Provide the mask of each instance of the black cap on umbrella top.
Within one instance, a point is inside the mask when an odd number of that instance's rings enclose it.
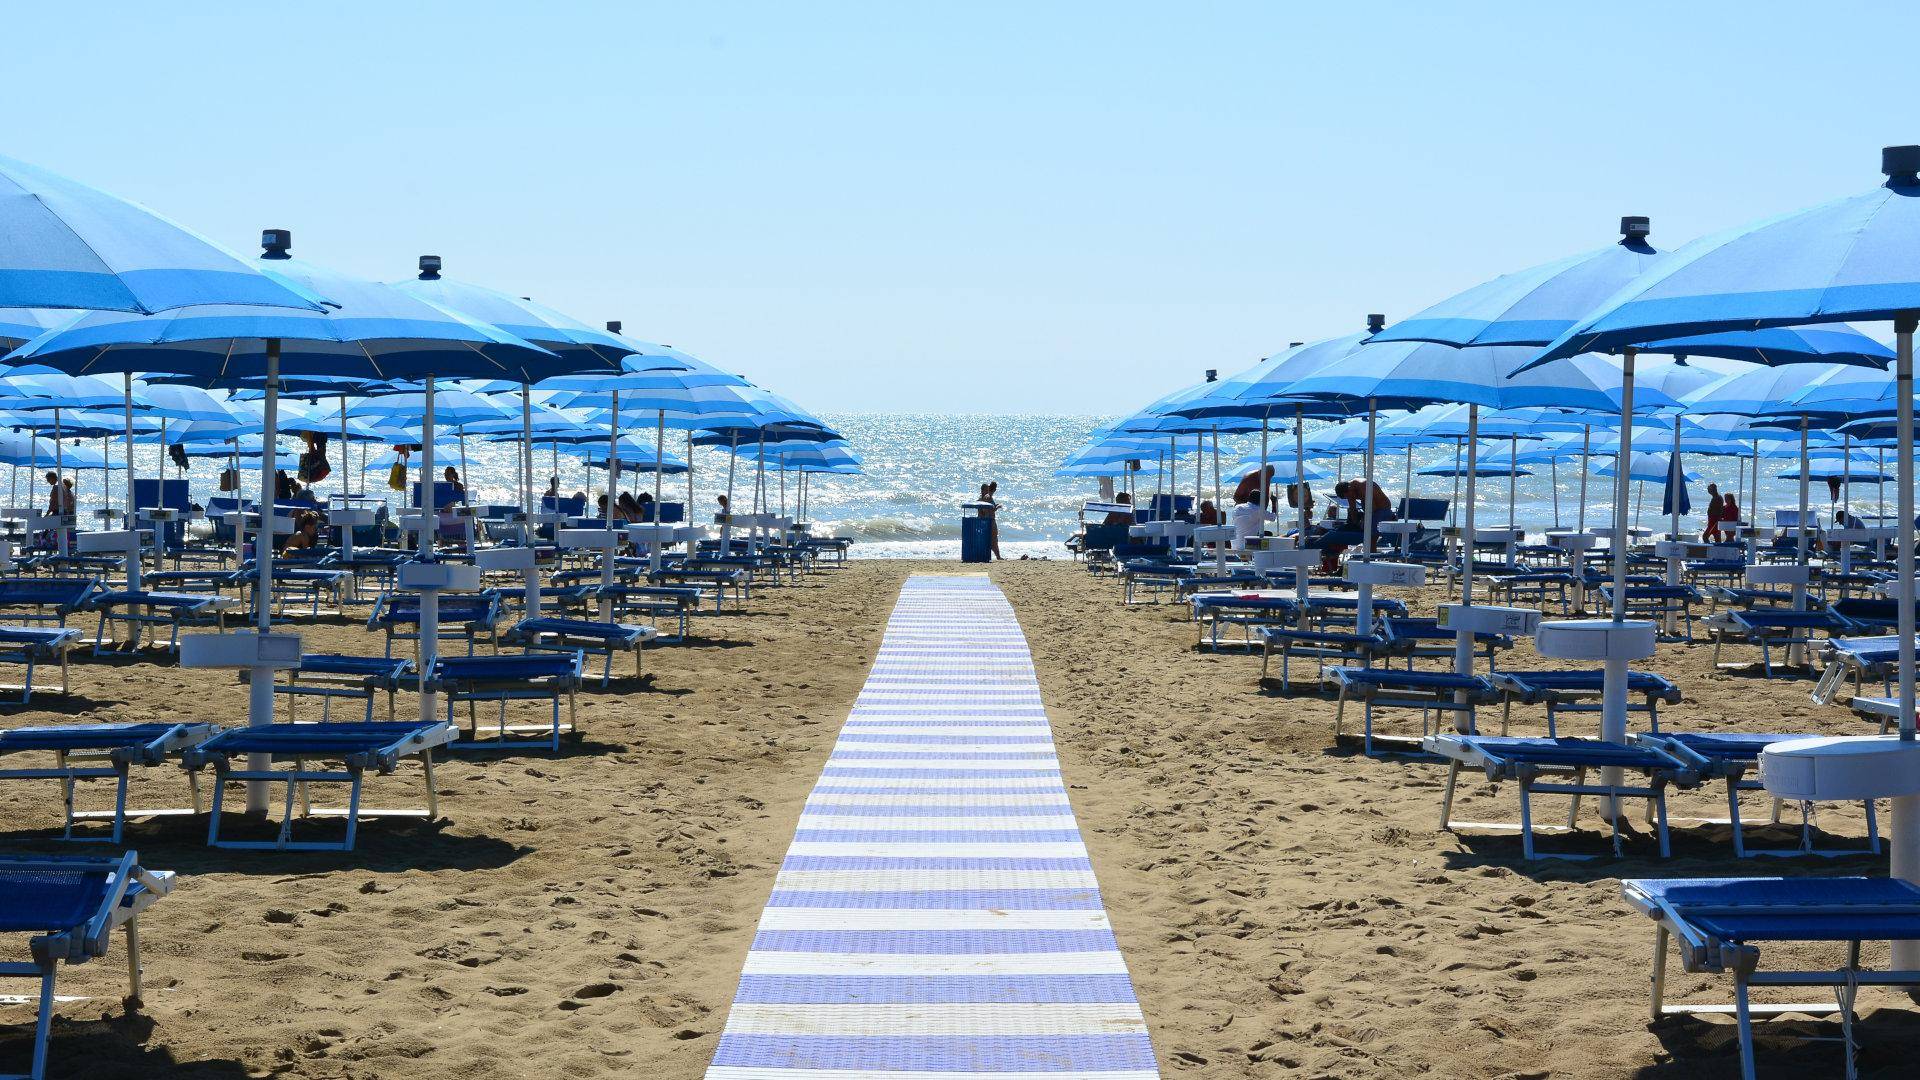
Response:
[[[262,258],[280,260],[290,258],[291,232],[286,229],[263,229],[261,236],[261,245],[264,249]]]
[[[1218,369],[1206,369],[1205,374],[1205,382],[1210,383],[1214,382],[1218,380]]]
[[[1649,217],[1637,215],[1621,216],[1619,229],[1622,237],[1621,243],[1626,246],[1631,246],[1644,244],[1651,231]]]
[[[1367,332],[1370,334],[1376,334],[1380,332],[1385,328],[1386,322],[1386,318],[1384,314],[1369,314],[1367,317]]]
[[[1886,187],[1905,187],[1920,186],[1920,145],[1883,147],[1881,171],[1888,177]]]
[[[418,259],[418,279],[423,280],[439,280],[442,266],[442,258],[437,255],[421,255]]]
[[[606,329],[609,333],[618,334],[622,332],[622,322],[619,320],[610,320],[606,322]]]

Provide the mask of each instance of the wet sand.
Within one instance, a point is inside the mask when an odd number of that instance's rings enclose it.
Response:
[[[120,957],[63,972],[60,991],[87,999],[59,1006],[52,1076],[437,1078],[699,1076],[711,1055],[756,922],[803,801],[862,682],[899,583],[914,570],[956,571],[957,563],[862,562],[756,595],[747,613],[702,619],[697,643],[648,652],[648,679],[581,696],[582,738],[557,757],[538,751],[448,757],[436,768],[444,822],[372,821],[353,854],[210,851],[191,819],[138,823],[127,839],[148,866],[180,872],[180,887],[144,921],[148,1006],[124,1019]],[[1676,823],[1674,860],[1659,861],[1643,828],[1617,861],[1590,813],[1577,836],[1548,835],[1545,846],[1603,856],[1588,863],[1522,862],[1516,837],[1439,833],[1440,766],[1368,759],[1332,746],[1332,701],[1261,690],[1256,656],[1198,651],[1184,606],[1121,607],[1117,585],[1066,562],[1013,562],[992,568],[1029,636],[1073,799],[1165,1070],[1170,1076],[1734,1076],[1730,1022],[1645,1021],[1652,927],[1618,900],[1618,877],[1884,871],[1885,859],[1733,861],[1725,827]],[[77,661],[72,701],[50,695],[0,717],[4,725],[84,720],[241,719],[246,697],[230,675],[148,663]],[[1668,645],[1655,663],[1688,693],[1662,717],[1673,729],[1863,733],[1847,710],[1808,702],[1809,683],[1713,673],[1709,648]],[[0,783],[0,813],[9,850],[75,851],[33,839],[58,821],[52,782]],[[1899,1009],[1871,1014],[1860,1033],[1866,1075],[1904,1075],[1920,1025]],[[1762,1059],[1794,1076],[1837,1073],[1838,1047],[1762,1039]],[[378,652],[379,637],[346,622],[307,627],[309,651]],[[1511,821],[1515,789],[1465,783],[1459,817]],[[184,805],[187,787],[172,767],[136,773],[134,803]],[[420,772],[413,766],[369,786],[370,805],[419,805]],[[1844,841],[1864,835],[1859,808],[1827,807],[1820,821]],[[0,1069],[25,1068],[26,1028],[0,1028]],[[1673,797],[1676,815],[1723,815],[1718,790]],[[1675,975],[1674,991],[1723,993],[1726,982]],[[1537,730],[1540,710],[1515,708],[1516,731]],[[30,1010],[8,1005],[0,1020],[23,1026]],[[1524,646],[1502,664],[1535,664]],[[1543,821],[1565,802],[1542,798]]]

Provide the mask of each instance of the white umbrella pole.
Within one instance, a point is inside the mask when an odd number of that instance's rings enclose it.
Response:
[[[434,479],[435,405],[435,377],[429,373],[424,380],[420,497],[422,526],[420,550],[424,561],[434,562],[437,530],[437,492]],[[439,613],[437,588],[428,587],[420,589],[419,649],[418,677],[419,717],[423,723],[434,723],[437,718],[437,695],[428,689],[437,660]]]
[[[686,433],[687,494],[683,519],[687,525],[691,526],[695,497],[694,470],[695,460],[693,430],[689,428]],[[692,541],[688,541],[691,550]]]
[[[611,395],[609,449],[607,472],[606,506],[602,516],[602,529],[613,530],[616,507],[619,464],[619,390],[614,390]],[[603,549],[601,583],[607,593],[602,598],[599,611],[601,622],[613,622],[613,604],[611,593],[615,578],[615,550],[612,545]]]
[[[342,463],[341,489],[344,496],[352,496],[350,445],[348,441],[347,397],[343,395],[340,400],[340,428]]]
[[[521,387],[522,393],[522,436],[520,462],[522,474],[522,510],[528,516],[521,532],[523,542],[530,545],[534,542],[531,526],[531,515],[537,510],[533,472],[534,445],[532,438],[530,384],[524,382]]]
[[[281,340],[275,338],[265,340],[265,388],[263,414],[263,451],[261,459],[259,500],[260,526],[256,534],[256,628],[261,638],[271,632],[271,595],[275,495],[275,445],[277,434]],[[250,671],[248,723],[251,728],[273,723],[276,678],[271,667],[256,666]],[[246,813],[263,816],[267,811],[268,793],[265,782],[251,781],[246,784]],[[266,754],[248,754],[248,771],[265,771],[271,768],[271,756]],[[244,514],[235,538],[237,547],[244,529]]]
[[[664,474],[664,408],[659,408],[657,414],[654,503],[652,508],[653,524],[656,528],[662,524],[663,516],[661,512],[662,487]],[[649,544],[650,570],[659,571],[663,545],[656,530]]]
[[[1477,404],[1469,404],[1466,441],[1467,465],[1465,475],[1465,498],[1461,531],[1462,544],[1461,603],[1471,608],[1473,600],[1473,567],[1475,551],[1476,484],[1479,413]],[[1456,634],[1454,671],[1458,674],[1472,674],[1475,635],[1470,625],[1463,625]],[[1458,709],[1455,714],[1456,731],[1464,734],[1471,731],[1472,725],[1469,713]],[[1456,698],[1464,705],[1465,692],[1461,692]]]
[[[1669,524],[1669,541],[1677,543],[1681,539],[1679,526],[1681,494],[1683,482],[1680,457],[1681,441],[1681,419],[1677,415],[1672,418],[1673,433],[1671,441],[1668,482]],[[1667,560],[1666,584],[1676,586],[1680,583],[1681,561],[1676,548],[1669,548],[1670,554]],[[1670,635],[1677,632],[1677,614],[1669,609],[1663,619],[1665,632]]]
[[[1214,480],[1215,496],[1214,502],[1217,514],[1221,522],[1226,521],[1226,509],[1223,505],[1223,493],[1221,467],[1219,449],[1219,431],[1217,426],[1213,429],[1212,438],[1213,476]]]
[[[1377,407],[1376,399],[1368,398],[1367,441],[1363,464],[1364,474],[1362,479],[1363,517],[1362,561],[1371,561],[1374,532],[1374,502],[1372,495],[1375,486],[1376,454],[1376,429]],[[1356,626],[1364,628],[1370,625],[1370,609],[1359,613],[1362,617]]]
[[[64,474],[63,445],[61,439],[61,410],[57,407],[53,410],[55,447],[56,481],[49,504],[58,509],[63,503]],[[55,529],[57,550],[63,558],[69,554],[69,543],[64,514],[59,514]]]
[[[132,382],[131,372],[123,373],[123,394],[124,428],[126,441],[124,458],[126,469],[125,491],[126,503],[122,518],[124,529],[136,529],[134,488],[135,478],[133,453],[134,449]],[[138,591],[138,565],[140,561],[137,554],[129,560],[130,572],[129,591]]]
[[[1554,528],[1558,530],[1561,526],[1560,513],[1560,501],[1558,491],[1557,468],[1557,458],[1549,458],[1550,472],[1550,489],[1552,496],[1552,507]]]
[[[1758,535],[1757,530],[1758,512],[1758,486],[1760,467],[1760,459],[1759,438],[1752,439],[1753,453],[1749,471],[1749,482],[1750,488],[1749,499],[1743,524],[1747,526],[1747,548],[1749,562],[1757,558]]]
[[[1307,544],[1310,516],[1306,496],[1306,480],[1304,474],[1304,406],[1296,406],[1295,433],[1296,467],[1295,482],[1298,486],[1298,540],[1296,547],[1304,548]],[[1301,610],[1306,610],[1309,596],[1311,568],[1303,564],[1296,568],[1296,588]]]
[[[727,507],[726,520],[722,523],[720,549],[721,557],[731,556],[731,539],[736,468],[737,464],[738,431],[730,432],[729,455],[726,486],[727,496]]]
[[[1269,502],[1268,481],[1269,441],[1269,417],[1263,413],[1261,430],[1260,461],[1258,472],[1259,508],[1264,515]]]
[[[1517,435],[1510,435],[1509,502],[1509,514],[1508,527],[1510,531],[1517,527],[1517,484],[1519,469],[1517,461]],[[1514,550],[1509,544],[1509,551]]]
[[[1897,455],[1896,505],[1899,517],[1896,550],[1899,729],[1899,740],[1911,743],[1916,737],[1914,554],[1915,511],[1914,488],[1913,347],[1916,315],[1905,312],[1895,322],[1896,343]],[[1892,798],[1889,873],[1895,878],[1920,884],[1920,794]],[[1907,971],[1920,966],[1920,941],[1893,941],[1891,963]]]
[[[1621,413],[1615,483],[1612,547],[1613,577],[1611,619],[1616,629],[1625,622],[1626,584],[1628,565],[1628,505],[1631,468],[1633,403],[1637,349],[1629,347],[1623,351]],[[1627,736],[1629,660],[1621,649],[1609,647],[1604,661],[1601,736],[1606,741],[1624,744]],[[1615,822],[1621,809],[1617,800],[1602,797],[1601,804],[1602,817]],[[1602,783],[1616,786],[1622,783],[1623,771],[1615,766],[1602,769]]]
[[[1583,425],[1583,435],[1581,459],[1580,482],[1576,531],[1584,533],[1587,514],[1588,488],[1591,425]]]
[[[1460,500],[1462,457],[1462,442],[1456,439],[1454,445],[1455,451],[1451,501],[1449,511],[1450,523],[1457,526],[1460,518]]]

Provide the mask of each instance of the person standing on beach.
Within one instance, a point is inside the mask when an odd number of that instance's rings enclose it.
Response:
[[[1247,492],[1244,498],[1238,498],[1232,516],[1232,521],[1236,547],[1245,551],[1249,546],[1249,542],[1259,538],[1264,532],[1266,523],[1273,519],[1273,514],[1260,505],[1259,487],[1255,486]]]
[[[1706,509],[1706,525],[1701,537],[1702,541],[1710,543],[1721,539],[1720,524],[1724,516],[1725,501],[1718,489],[1717,484],[1709,483],[1706,489],[1709,497]]]
[[[991,481],[981,485],[979,499],[987,507],[983,512],[990,522],[990,552],[993,559],[1005,560],[1000,550],[997,513],[999,508],[995,496],[997,492],[997,481]]]

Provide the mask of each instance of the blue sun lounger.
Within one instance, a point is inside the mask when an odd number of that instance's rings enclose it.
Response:
[[[1719,667],[1722,644],[1732,640],[1760,647],[1765,677],[1773,677],[1772,653],[1775,648],[1815,644],[1823,632],[1830,637],[1847,633],[1848,627],[1844,620],[1825,610],[1798,610],[1787,608],[1754,608],[1743,610],[1726,610],[1715,616],[1713,628],[1714,648],[1713,663]]]
[[[1405,660],[1405,667],[1411,671],[1415,660],[1436,660],[1450,663],[1455,654],[1457,631],[1440,627],[1437,619],[1428,617],[1390,616],[1380,621],[1385,656]],[[1508,635],[1479,632],[1474,635],[1476,652],[1485,657],[1490,672],[1495,668],[1497,652],[1513,648],[1513,638]]]
[[[353,850],[362,817],[409,816],[434,820],[438,817],[431,750],[455,739],[455,728],[446,722],[337,722],[321,724],[276,724],[226,730],[184,753],[183,762],[190,771],[210,766],[216,771],[208,835],[209,846],[248,850]],[[223,795],[229,782],[258,781],[285,785],[278,837],[270,841],[238,841],[221,839]],[[360,806],[365,773],[391,775],[408,756],[422,759],[428,800],[425,810],[368,810]],[[296,841],[291,838],[297,794],[303,816],[344,816],[346,833],[341,841]],[[316,783],[349,784],[348,804],[343,810],[316,810],[310,805],[309,787]],[[248,755],[268,754],[268,768],[256,770],[245,765]],[[340,762],[338,769],[309,768],[309,762]],[[291,769],[273,769],[273,763],[291,762]]]
[[[1257,628],[1267,626],[1290,626],[1296,622],[1299,609],[1297,597],[1281,595],[1278,591],[1199,593],[1190,598],[1192,617],[1196,625],[1197,638],[1196,645],[1204,643],[1216,651],[1219,646],[1218,635],[1222,625],[1236,625],[1242,628],[1247,644],[1252,644],[1252,635]]]
[[[288,719],[294,720],[294,704],[300,697],[316,697],[322,701],[322,722],[330,722],[330,701],[339,697],[364,700],[364,721],[372,723],[375,695],[384,691],[387,701],[387,720],[393,721],[396,692],[409,684],[414,671],[414,662],[403,658],[371,657],[343,654],[302,654],[299,666],[288,670],[286,682],[276,684],[275,693],[289,698]],[[240,673],[243,683],[248,678],[248,670],[242,669]]]
[[[1384,646],[1384,639],[1377,633],[1361,633],[1328,629],[1296,629],[1284,627],[1265,627],[1258,631],[1262,646],[1261,682],[1268,680],[1271,657],[1277,654],[1281,661],[1280,688],[1291,689],[1289,662],[1295,655],[1318,661],[1318,676],[1324,684],[1327,661],[1333,660],[1345,665],[1367,667]]]
[[[1488,594],[1495,602],[1512,605],[1531,604],[1544,608],[1551,600],[1563,615],[1571,610],[1573,600],[1581,583],[1571,571],[1539,570],[1496,576],[1487,582]]]
[[[1441,826],[1447,832],[1459,827],[1511,830],[1512,824],[1454,822],[1451,815],[1459,774],[1468,767],[1484,772],[1489,781],[1515,780],[1520,786],[1520,831],[1524,858],[1589,858],[1578,854],[1540,853],[1536,849],[1531,797],[1536,794],[1571,795],[1572,801],[1565,830],[1574,829],[1582,796],[1646,799],[1657,828],[1660,856],[1670,856],[1665,790],[1669,785],[1692,786],[1697,780],[1689,764],[1664,750],[1646,745],[1622,745],[1589,738],[1543,738],[1442,734],[1427,737],[1422,744],[1427,751],[1449,761],[1449,773],[1444,791]],[[1586,780],[1588,770],[1615,767],[1643,774],[1645,783],[1613,785]],[[1612,842],[1616,858],[1623,853],[1619,813],[1611,819]]]
[[[1504,670],[1490,672],[1488,678],[1503,697],[1501,735],[1507,735],[1511,706],[1516,701],[1526,705],[1545,704],[1548,737],[1557,737],[1557,714],[1564,712],[1600,712],[1602,707],[1599,699],[1603,690],[1604,672],[1600,670]],[[1630,671],[1628,675],[1628,695],[1641,697],[1641,704],[1628,704],[1628,712],[1638,711],[1648,714],[1650,730],[1658,732],[1658,709],[1660,704],[1677,704],[1683,699],[1679,688],[1665,677],[1653,672]]]
[[[100,579],[96,577],[67,577],[25,578],[0,578],[0,609],[9,612],[8,619],[54,622],[63,627],[69,615],[89,609],[89,600],[100,587]],[[33,614],[22,614],[20,609],[29,609]]]
[[[58,664],[60,672],[59,693],[70,694],[70,651],[83,635],[81,629],[62,626],[26,626],[0,625],[0,662],[24,663],[26,669],[21,685],[1,689],[16,689],[20,692],[19,703],[28,704],[35,688],[34,675],[37,666],[50,661]]]
[[[1746,845],[1739,802],[1740,792],[1765,790],[1759,779],[1747,779],[1749,773],[1758,772],[1761,750],[1773,743],[1811,737],[1792,734],[1756,735],[1747,734],[1637,733],[1629,737],[1637,744],[1656,747],[1688,763],[1702,779],[1723,779],[1727,786],[1728,819],[1736,856],[1763,855],[1798,856],[1842,856],[1880,853],[1875,807],[1872,800],[1863,800],[1868,836],[1867,848],[1816,848],[1814,841],[1815,820],[1811,804],[1801,803],[1800,842],[1794,849],[1752,849]],[[1778,824],[1781,800],[1773,799],[1772,822]]]
[[[1920,888],[1896,879],[1876,877],[1812,877],[1804,878],[1632,879],[1621,881],[1623,900],[1657,923],[1652,976],[1652,1018],[1657,1021],[1664,1016],[1728,1012],[1727,1006],[1665,1003],[1668,943],[1674,941],[1684,970],[1691,973],[1725,973],[1733,975],[1735,1014],[1742,1078],[1754,1080],[1753,1015],[1839,1012],[1845,1049],[1845,1075],[1854,1074],[1854,1005],[1860,986],[1920,987],[1920,970],[1868,970],[1860,967],[1862,941],[1920,940]],[[1771,943],[1845,943],[1846,961],[1833,969],[1759,971],[1760,945]],[[1752,987],[1824,987],[1836,994],[1833,1004],[1756,1005],[1749,1000]]]
[[[154,902],[172,892],[172,872],[146,870],[139,865],[137,853],[129,851],[111,858],[0,856],[0,933],[30,935],[27,946],[31,960],[0,962],[0,977],[35,979],[40,985],[29,1080],[42,1080],[46,1072],[58,972],[62,964],[74,965],[107,955],[113,930],[123,930],[126,940],[129,993],[124,1003],[129,1010],[140,1007],[142,990],[138,919]]]
[[[1693,641],[1694,606],[1704,601],[1706,596],[1696,587],[1688,584],[1669,585],[1663,584],[1630,585],[1626,587],[1624,608],[1626,617],[1651,620],[1662,626],[1670,616],[1684,624],[1684,640],[1691,645]],[[1613,586],[1609,583],[1600,587],[1600,596],[1603,603],[1610,606],[1613,599]]]
[[[1400,670],[1381,667],[1336,667],[1326,669],[1325,675],[1339,690],[1334,727],[1336,743],[1344,737],[1343,725],[1345,705],[1351,696],[1364,702],[1362,748],[1369,757],[1384,752],[1419,753],[1423,738],[1438,731],[1441,714],[1464,714],[1466,728],[1472,729],[1476,707],[1494,700],[1492,686],[1485,677],[1444,672]],[[1374,716],[1376,708],[1420,709],[1423,729],[1420,737],[1375,736]],[[1390,750],[1376,750],[1376,743],[1392,744]]]
[[[555,651],[567,654],[584,653],[605,657],[601,682],[603,688],[610,683],[612,658],[616,652],[630,652],[635,660],[635,678],[643,677],[642,652],[646,643],[658,637],[657,631],[653,626],[566,618],[542,617],[521,620],[505,632],[503,643],[533,651]]]
[[[457,702],[468,704],[469,722],[466,737],[449,745],[452,750],[510,749],[520,745],[538,745],[523,736],[544,736],[548,749],[559,751],[562,733],[560,711],[563,696],[567,705],[566,731],[577,732],[577,693],[583,680],[584,658],[579,651],[439,658],[428,689],[446,695],[450,715]],[[538,725],[507,723],[506,703],[524,700],[551,700],[552,708],[551,724]],[[482,738],[473,706],[482,701],[497,702],[500,707],[498,724],[490,725],[491,737]]]
[[[498,592],[487,591],[473,594],[441,594],[438,605],[440,640],[465,639],[467,655],[472,656],[478,640],[484,637],[498,650],[498,627],[503,618],[502,598]],[[417,593],[390,592],[380,597],[369,617],[368,630],[383,630],[385,637],[383,655],[390,658],[394,641],[411,641],[419,643],[420,597]]]
[[[751,598],[752,573],[748,569],[718,567],[664,566],[658,570],[647,572],[647,579],[653,584],[675,584],[699,586],[710,591],[714,598],[716,611],[722,609],[729,589],[736,598],[743,601]]]
[[[1826,666],[1811,695],[1814,703],[1827,704],[1833,700],[1842,684],[1851,678],[1854,684],[1854,697],[1864,694],[1864,682],[1871,679],[1881,682],[1885,693],[1892,694],[1891,681],[1897,671],[1899,638],[1895,635],[1876,635],[1864,637],[1833,637],[1823,643],[1822,656]]]
[[[189,627],[211,628],[219,632],[225,631],[225,611],[237,602],[234,598],[205,593],[149,591],[100,591],[90,598],[89,606],[100,614],[92,652],[96,656],[109,647],[118,650],[136,647],[137,628],[148,625],[169,627],[169,636],[164,649],[177,654],[181,629]],[[117,642],[109,633],[110,626],[116,623],[126,624],[130,635],[125,642]]]
[[[54,725],[0,731],[0,756],[29,753],[53,755],[52,767],[0,769],[0,780],[55,780],[61,784],[64,821],[62,840],[98,840],[117,844],[122,840],[126,818],[130,775],[133,765],[153,766],[207,740],[217,729],[209,723],[154,723]],[[113,811],[77,812],[76,789],[81,780],[113,779],[116,787]],[[106,818],[112,821],[109,837],[76,837],[73,830],[79,819]],[[196,779],[190,775],[195,813],[200,811],[200,796]]]

